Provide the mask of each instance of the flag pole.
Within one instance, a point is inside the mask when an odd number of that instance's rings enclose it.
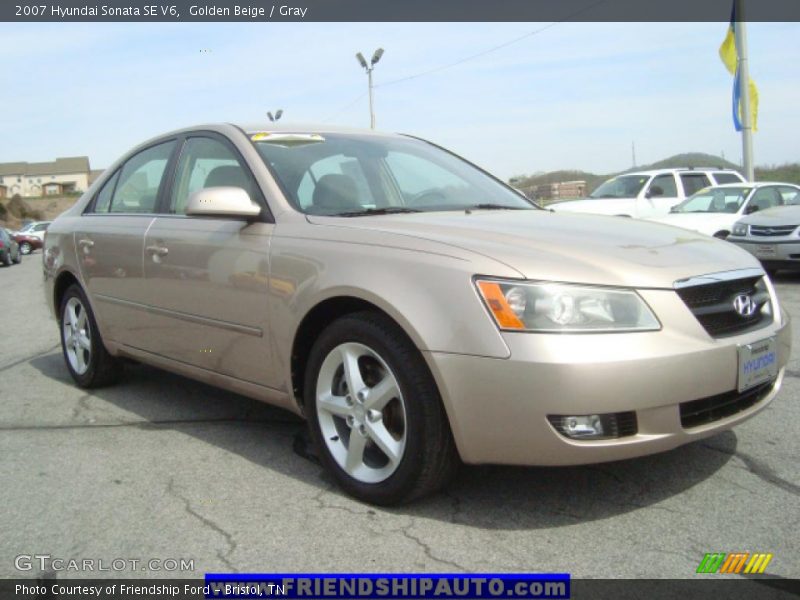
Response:
[[[744,175],[748,181],[754,181],[755,177],[754,173],[752,135],[752,118],[750,106],[750,96],[748,55],[744,5],[744,0],[735,0],[737,21],[734,27],[738,64],[738,81],[741,104],[742,143],[743,155],[743,165]]]

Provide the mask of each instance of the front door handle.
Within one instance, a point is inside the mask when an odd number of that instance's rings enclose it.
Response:
[[[88,239],[82,239],[77,243],[83,248],[90,248],[94,246],[94,242],[92,240]]]
[[[151,245],[146,247],[146,251],[151,254],[155,256],[162,257],[167,255],[169,251],[167,247],[155,245]]]

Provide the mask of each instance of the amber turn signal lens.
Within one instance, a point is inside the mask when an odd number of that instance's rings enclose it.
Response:
[[[487,305],[491,311],[496,321],[501,328],[508,329],[525,329],[523,322],[516,315],[510,307],[505,297],[499,284],[491,281],[478,281],[477,283],[480,291]]]

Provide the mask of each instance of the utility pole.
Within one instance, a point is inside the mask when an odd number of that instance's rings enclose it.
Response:
[[[636,162],[635,143],[636,142],[632,141],[632,166],[635,168],[637,164]]]
[[[735,5],[737,21],[734,26],[735,41],[738,61],[738,82],[741,105],[742,142],[744,175],[748,181],[754,181],[753,147],[752,142],[752,119],[750,106],[749,71],[747,41],[743,0],[735,0]]]
[[[366,72],[368,76],[369,110],[370,112],[370,128],[375,130],[375,117],[373,99],[373,83],[372,72],[375,66],[382,56],[384,52],[383,48],[377,48],[373,54],[373,55],[369,64],[361,53],[359,51],[356,55],[357,59]]]

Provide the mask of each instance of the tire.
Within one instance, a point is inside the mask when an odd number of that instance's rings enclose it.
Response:
[[[20,264],[22,260],[22,255],[18,250],[16,258],[12,259],[15,264]]]
[[[3,257],[3,262],[6,267],[11,266],[12,262],[10,249],[8,249],[4,252]]]
[[[313,345],[305,373],[304,396],[310,434],[322,463],[333,475],[346,492],[362,501],[379,505],[399,504],[433,493],[448,483],[457,469],[459,459],[437,387],[420,353],[401,329],[387,317],[377,313],[361,312],[340,318],[325,329]],[[360,389],[351,395],[348,381]],[[346,372],[345,364],[352,365]]]
[[[715,238],[722,240],[726,240],[730,234],[728,231],[718,231],[712,236]]]
[[[117,381],[122,373],[122,363],[107,352],[99,332],[96,321],[84,292],[79,286],[73,284],[65,291],[59,310],[59,326],[63,357],[71,376],[81,388],[94,388],[109,385]]]
[[[19,251],[24,255],[30,254],[32,251],[32,247],[30,243],[28,242],[23,242],[19,244]]]

